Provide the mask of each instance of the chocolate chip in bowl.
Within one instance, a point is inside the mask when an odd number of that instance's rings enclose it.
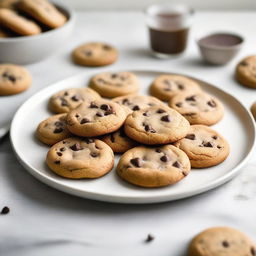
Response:
[[[0,38],[0,50],[1,62],[19,64],[28,64],[40,61],[46,58],[57,50],[71,33],[74,25],[74,13],[70,8],[57,4],[52,4],[45,0],[35,0],[37,1],[22,0],[15,6],[15,10],[4,8],[0,8],[0,23],[3,31],[7,30],[12,32],[10,33],[4,33]],[[30,11],[26,11],[24,7],[20,7],[26,4],[31,4],[33,8],[33,13]],[[41,7],[44,11],[37,11],[35,11]]]
[[[227,32],[216,32],[218,33],[213,33],[205,36],[196,41],[199,48],[202,58],[207,62],[211,64],[218,65],[224,65],[226,64],[234,58],[241,48],[245,39],[242,36],[235,34]]]

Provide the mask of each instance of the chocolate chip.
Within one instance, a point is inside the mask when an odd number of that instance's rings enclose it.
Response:
[[[145,241],[147,243],[148,243],[154,240],[155,238],[153,235],[149,234],[148,235]]]
[[[207,102],[208,105],[214,108],[215,107],[217,106],[216,102],[213,100],[211,100]]]
[[[180,102],[175,104],[177,107],[182,107],[183,104]]]
[[[114,135],[112,134],[110,134],[110,139],[113,144],[115,141]]]
[[[126,98],[122,100],[122,104],[127,105],[125,104],[129,105],[130,103],[128,99]]]
[[[68,96],[69,95],[67,91],[65,91],[64,96]]]
[[[180,168],[181,166],[179,162],[177,161],[175,161],[172,166],[177,167],[175,168]]]
[[[103,113],[99,112],[98,113],[97,111],[96,116],[101,117],[105,116],[104,115]]]
[[[87,50],[83,52],[85,53],[84,54],[88,57],[92,56],[92,51],[88,50]]]
[[[57,164],[60,164],[60,161],[56,161],[53,163]]]
[[[253,247],[251,247],[251,255],[256,256],[256,249]]]
[[[107,116],[108,115],[116,113],[111,109],[106,111],[105,111],[104,115]]]
[[[61,127],[58,127],[54,129],[53,133],[57,134],[62,132],[65,130]]]
[[[107,51],[112,49],[112,47],[108,45],[104,45],[102,46],[104,50],[108,50]]]
[[[140,107],[137,105],[136,105],[131,109],[134,111],[140,110]]]
[[[161,149],[157,149],[155,150],[157,153],[161,153],[163,151]]]
[[[187,101],[196,101],[195,96],[196,95],[191,95],[193,96],[187,97],[184,99]]]
[[[163,162],[168,162],[169,161],[169,157],[165,155],[163,156],[159,159]]]
[[[106,104],[102,104],[100,107],[100,109],[107,111],[107,110],[111,110],[111,107],[110,106]]]
[[[223,241],[222,243],[223,247],[228,248],[229,247],[229,243],[227,241]]]
[[[74,116],[77,118],[80,116],[77,114]]]
[[[87,144],[94,143],[95,140],[91,138],[83,138],[83,142],[84,140]]]
[[[217,148],[219,149],[223,148],[222,147],[218,145]]]
[[[63,152],[67,149],[63,147],[59,149],[61,150],[59,151]]]
[[[184,90],[184,86],[182,84],[178,84],[178,87],[180,90]]]
[[[17,79],[16,78],[15,76],[7,72],[6,72],[2,74],[2,77],[7,79],[14,83],[15,83]]]
[[[131,164],[132,164],[137,167],[141,167],[142,165],[142,160],[139,158],[134,158],[130,160]]]
[[[66,141],[63,141],[63,144],[66,144]]]
[[[239,65],[244,66],[248,66],[249,64],[245,61],[243,61],[239,63]]]
[[[164,113],[167,112],[163,109],[158,109],[156,113]]]
[[[118,77],[118,74],[113,73],[112,75],[111,73],[111,78],[114,79]]]
[[[98,107],[95,102],[91,102],[89,107],[92,108],[98,108]]]
[[[89,154],[94,158],[99,156],[99,153],[93,152]]]
[[[145,124],[144,127],[145,131],[147,132],[156,133],[156,131],[149,125]]]
[[[74,151],[78,151],[83,149],[79,143],[76,143],[69,148]]]
[[[213,144],[210,142],[204,142],[201,144],[205,147],[213,147]]]
[[[68,103],[66,99],[62,98],[60,98],[61,102],[61,106],[68,106]]]
[[[81,98],[79,95],[75,95],[71,97],[72,101],[76,101],[76,102],[82,99]]]
[[[80,124],[84,124],[89,122],[91,121],[87,118],[83,118],[80,122]]]
[[[60,156],[64,155],[60,152],[57,152],[58,157],[59,156]]]
[[[195,140],[196,137],[195,134],[188,134],[184,137],[187,139],[191,140]]]
[[[185,176],[186,176],[188,175],[189,174],[184,171],[181,173]]]
[[[211,137],[214,138],[212,139],[217,140],[218,137],[216,135]]]
[[[161,121],[168,122],[172,121],[171,120],[169,115],[166,115],[161,117]]]
[[[10,212],[10,208],[6,206],[2,208],[1,213],[3,215],[8,214]]]
[[[148,116],[148,114],[149,113],[145,112],[144,111],[143,116]]]

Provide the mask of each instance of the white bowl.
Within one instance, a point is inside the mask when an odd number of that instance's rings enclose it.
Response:
[[[27,36],[8,38],[0,38],[0,62],[4,63],[23,64],[28,64],[40,61],[48,57],[54,53],[63,43],[68,38],[72,31],[74,23],[74,12],[70,8],[54,3],[54,5],[66,15],[68,19],[66,23],[62,26],[58,28],[47,31],[37,35],[31,36]]]

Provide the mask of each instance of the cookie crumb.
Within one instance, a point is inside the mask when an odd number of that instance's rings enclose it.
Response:
[[[2,208],[1,213],[3,215],[8,214],[10,212],[10,208],[6,206]]]
[[[154,240],[155,238],[152,234],[148,234],[147,238],[146,238],[145,242],[148,243]]]

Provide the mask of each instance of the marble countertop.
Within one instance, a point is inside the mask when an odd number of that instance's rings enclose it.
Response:
[[[244,231],[256,240],[256,226],[255,222],[256,210],[256,166],[255,153],[247,165],[241,170],[241,174],[230,182],[209,192],[185,200],[151,205],[129,205],[113,204],[93,201],[71,196],[53,189],[41,183],[31,176],[17,161],[12,151],[8,136],[0,141],[0,208],[7,205],[11,210],[9,214],[0,216],[0,255],[11,256],[39,256],[43,255],[52,256],[59,255],[63,256],[76,255],[117,255],[150,256],[185,255],[187,245],[190,239],[201,230],[211,226],[226,225],[232,226]],[[73,48],[84,41],[103,40],[113,44],[120,50],[120,58],[110,69],[154,69],[191,75],[214,84],[236,96],[248,107],[256,100],[255,91],[241,87],[234,80],[233,75],[235,66],[238,60],[244,56],[255,53],[255,47],[256,37],[254,24],[248,22],[255,19],[255,12],[200,12],[196,13],[188,49],[182,58],[170,60],[161,60],[153,58],[149,53],[147,35],[143,14],[136,12],[79,12],[77,16],[76,25],[73,35],[55,55],[42,62],[27,66],[34,78],[34,82],[28,96],[51,83],[77,73],[91,69],[73,65],[70,59],[70,53]],[[242,34],[247,41],[240,53],[229,65],[222,67],[217,67],[206,65],[200,60],[195,40],[201,34],[222,30],[229,30]],[[145,239],[150,232],[155,238],[151,243],[145,243]]]

